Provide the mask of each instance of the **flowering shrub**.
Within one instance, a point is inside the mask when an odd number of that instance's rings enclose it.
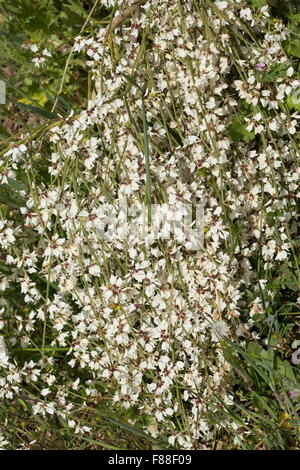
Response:
[[[242,347],[261,341],[277,348],[279,341],[269,342],[268,315],[275,321],[276,311],[288,312],[290,303],[299,312],[299,219],[299,110],[289,101],[300,86],[300,75],[291,56],[284,47],[291,33],[281,20],[271,19],[266,2],[169,0],[123,1],[102,0],[98,3],[112,11],[111,22],[89,34],[84,32],[76,37],[72,53],[84,61],[92,81],[87,107],[53,119],[3,150],[1,157],[1,192],[3,196],[0,216],[1,276],[0,398],[5,404],[20,402],[32,419],[58,420],[60,427],[85,439],[101,439],[96,415],[104,400],[112,411],[161,446],[191,449],[213,448],[214,435],[232,427],[237,436],[230,445],[247,446],[252,427],[250,416],[245,417],[240,432],[235,413],[220,414],[220,405],[230,410],[234,400],[230,381],[235,369],[229,359],[225,337]],[[167,204],[176,211],[177,204],[203,204],[204,243],[201,249],[192,251],[183,238],[164,236],[163,227],[155,237],[146,223],[144,236],[137,230],[128,231],[118,204],[125,199],[129,208],[141,204]],[[51,59],[51,51],[32,44],[33,62],[40,69]],[[2,424],[3,445],[9,446],[12,428]],[[289,375],[282,373],[285,380],[296,380],[295,372],[286,365]],[[116,226],[107,221],[113,206]],[[112,418],[103,412],[102,420]]]

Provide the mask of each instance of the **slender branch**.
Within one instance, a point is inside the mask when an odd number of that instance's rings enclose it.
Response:
[[[110,25],[106,34],[110,34],[112,32],[124,21],[132,16],[137,10],[145,1],[146,0],[138,0],[132,4],[130,7],[126,8],[123,12],[113,19]]]
[[[66,62],[64,70],[63,75],[58,93],[59,96],[62,92],[65,82],[66,76],[70,61],[72,57],[74,50],[75,46],[75,42],[72,47]],[[85,22],[82,27],[79,33],[79,36],[83,32],[89,21],[99,2],[99,0],[96,0],[87,17]],[[59,97],[57,97],[51,111],[52,112],[54,111],[58,102]]]

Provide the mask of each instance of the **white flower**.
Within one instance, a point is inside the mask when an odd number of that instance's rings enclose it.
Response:
[[[18,146],[14,146],[9,150],[5,153],[5,156],[11,156],[13,162],[16,162],[21,161],[22,158],[27,151],[27,146],[24,144],[22,144]]]
[[[228,2],[226,1],[219,1],[215,2],[216,6],[221,10],[225,10],[228,6]]]
[[[9,441],[5,439],[3,435],[1,433],[0,436],[0,450],[5,450],[5,446],[9,445]]]
[[[101,272],[99,266],[95,264],[94,264],[89,267],[89,273],[94,276],[100,276]]]
[[[240,11],[240,17],[243,19],[250,21],[253,19],[251,9],[249,8],[245,8]]]
[[[286,243],[283,244],[283,245],[279,247],[277,254],[275,258],[275,260],[282,260],[286,259],[288,255],[289,245]]]
[[[31,51],[33,52],[37,52],[38,50],[38,48],[36,44],[32,44],[30,47]]]
[[[277,131],[279,127],[278,123],[276,119],[272,119],[269,123],[268,125],[271,130],[276,131]]]
[[[5,369],[8,365],[8,362],[9,358],[7,348],[3,337],[1,335],[0,337],[0,367],[4,367]]]
[[[59,257],[63,252],[63,246],[65,242],[65,238],[59,238],[58,235],[55,235],[52,239],[45,251],[44,257],[45,256],[47,258],[51,256]]]
[[[45,407],[45,410],[48,414],[53,415],[55,412],[55,403],[51,402],[53,403],[47,403]]]
[[[39,56],[41,57],[36,57],[32,59],[32,61],[37,68],[39,68],[45,61],[45,57]]]
[[[75,390],[77,390],[80,382],[80,380],[81,379],[77,378],[72,385],[72,389]]]

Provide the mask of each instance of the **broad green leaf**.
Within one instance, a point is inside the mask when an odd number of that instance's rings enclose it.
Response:
[[[287,106],[291,109],[295,109],[299,111],[300,111],[300,93],[298,94],[294,94],[287,96],[286,103],[287,101]]]
[[[300,40],[295,39],[295,40],[290,41],[285,44],[285,50],[287,54],[292,56],[295,57],[300,58]]]
[[[255,137],[255,135],[254,131],[249,131],[245,128],[249,125],[245,122],[244,118],[244,114],[241,114],[232,120],[228,127],[227,132],[227,136],[234,142],[238,142],[243,141],[247,143],[251,142]]]

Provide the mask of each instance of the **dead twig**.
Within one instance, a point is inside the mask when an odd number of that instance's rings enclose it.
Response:
[[[112,21],[109,27],[108,28],[107,35],[111,33],[124,21],[134,15],[134,14],[137,10],[145,1],[146,0],[137,0],[137,1],[133,3],[130,7],[127,8],[115,18]]]

